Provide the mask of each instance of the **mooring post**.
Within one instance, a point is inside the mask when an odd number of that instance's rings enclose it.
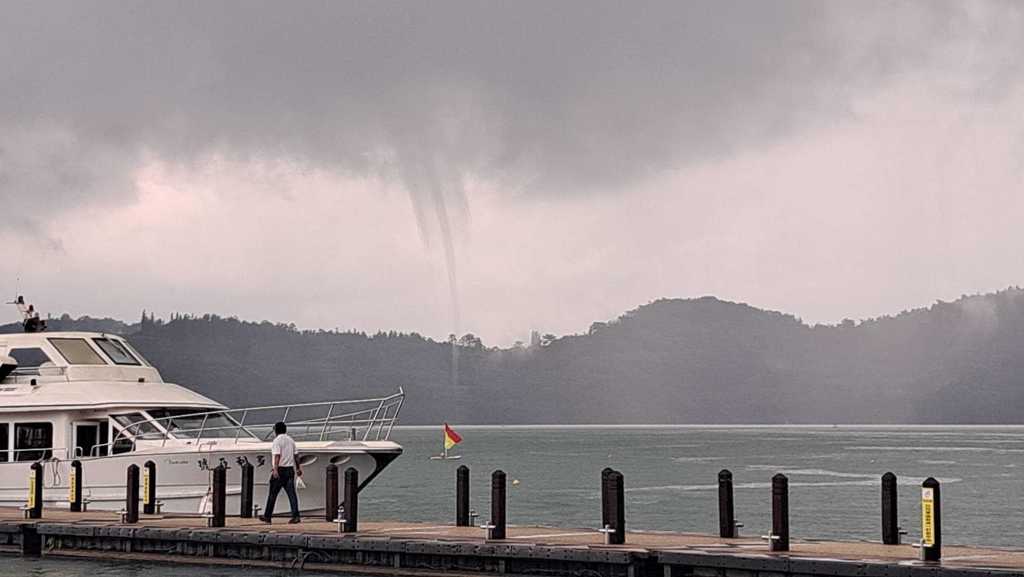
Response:
[[[940,484],[936,479],[929,477],[922,484],[921,504],[922,522],[921,561],[938,562],[941,558],[941,509]]]
[[[788,478],[781,473],[775,475],[772,479],[772,531],[769,537],[769,551],[788,551],[790,538],[788,496]]]
[[[143,513],[149,515],[156,514],[156,466],[155,462],[151,460],[147,460],[144,464],[143,469],[142,497],[143,505]]]
[[[82,512],[82,490],[83,478],[82,465],[79,460],[73,460],[70,467],[69,488],[69,509],[73,512]]]
[[[613,508],[609,512],[612,531],[607,534],[607,544],[624,544],[625,540],[625,519],[624,496],[624,478],[622,473],[618,471],[613,471],[608,475],[609,493],[609,501]]]
[[[359,486],[358,471],[352,467],[348,467],[344,473],[344,497],[345,527],[344,532],[358,532],[358,498]]]
[[[507,497],[506,488],[506,474],[501,470],[496,470],[492,473],[491,512],[491,516],[487,539],[492,540],[502,540],[506,538],[506,501]]]
[[[612,511],[614,507],[610,484],[609,477],[614,471],[611,467],[606,467],[601,472],[600,498],[601,500],[601,520],[600,527],[602,531],[609,529],[613,526],[614,521],[612,517]]]
[[[209,520],[209,527],[225,527],[226,505],[226,467],[222,464],[214,468],[212,478],[213,483],[212,500],[212,516]]]
[[[41,464],[37,462],[30,466],[28,498],[26,510],[27,517],[31,519],[39,519],[42,517],[43,503],[43,469]]]
[[[725,538],[733,538],[737,537],[737,524],[735,518],[734,510],[733,477],[731,471],[724,469],[718,473],[718,497],[720,529],[720,537]]]
[[[470,515],[470,470],[466,465],[460,465],[456,471],[456,526],[471,526]]]
[[[132,464],[127,467],[126,484],[126,498],[123,522],[130,524],[137,523],[139,518],[139,484],[140,470],[137,465]]]
[[[252,518],[253,514],[254,467],[250,462],[244,462],[241,467],[240,518]]]
[[[339,499],[339,473],[337,465],[329,463],[325,469],[325,496],[324,500],[325,512],[325,520],[329,522],[333,522],[337,516],[337,512]]]
[[[901,533],[898,523],[898,492],[897,477],[891,472],[886,472],[881,479],[881,504],[882,526],[882,543],[888,545],[899,545],[901,540]]]

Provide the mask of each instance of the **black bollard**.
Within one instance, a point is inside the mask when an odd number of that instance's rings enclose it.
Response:
[[[718,497],[720,529],[720,537],[725,538],[733,538],[737,537],[737,526],[734,511],[733,478],[732,473],[726,469],[722,469],[718,475]]]
[[[344,501],[345,523],[344,532],[358,532],[358,494],[359,490],[358,471],[352,467],[348,467],[344,473]]]
[[[74,460],[71,464],[69,482],[69,509],[73,512],[81,512],[83,503],[82,498],[82,492],[83,478],[82,465],[79,460]]]
[[[139,518],[139,481],[140,471],[138,465],[132,464],[127,467],[126,496],[124,522],[131,524],[137,523]]]
[[[772,479],[772,532],[769,538],[769,551],[789,551],[789,532],[788,487],[788,478],[782,474],[776,474]]]
[[[240,518],[252,518],[253,514],[254,466],[248,462],[244,462],[241,467]]]
[[[456,526],[470,526],[470,472],[468,466],[462,465],[457,468],[456,475]]]
[[[33,519],[39,519],[42,517],[43,503],[43,468],[41,464],[37,462],[30,465],[29,486],[29,490],[27,508],[28,518]]]
[[[209,523],[209,527],[225,527],[226,505],[226,468],[222,465],[218,465],[213,471],[212,517]]]
[[[610,527],[611,531],[607,537],[607,544],[623,544],[625,540],[624,483],[624,478],[621,472],[617,471],[613,471],[607,476],[608,484],[608,501],[611,507],[609,514]]]
[[[507,510],[506,475],[502,470],[497,470],[492,473],[491,512],[490,527],[488,531],[488,539],[498,540],[502,540],[506,538],[506,518]]]
[[[935,479],[930,477],[922,483],[921,509],[922,513],[922,528],[921,561],[938,562],[941,558],[941,512],[940,483]]]
[[[612,513],[614,506],[613,495],[611,491],[609,477],[614,471],[614,469],[607,467],[601,471],[601,485],[600,489],[601,501],[601,529],[603,530],[611,527],[615,524]]]
[[[143,470],[143,486],[142,491],[143,509],[143,513],[149,515],[154,515],[156,512],[156,464],[152,460],[148,460],[144,463]]]
[[[338,515],[339,487],[339,474],[338,467],[334,464],[329,464],[325,469],[325,520],[332,523]]]
[[[898,498],[897,477],[891,472],[886,472],[881,479],[881,504],[882,526],[882,543],[888,545],[896,545],[900,544],[900,530],[898,524]]]

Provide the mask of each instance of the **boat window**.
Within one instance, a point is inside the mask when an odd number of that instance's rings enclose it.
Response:
[[[131,413],[127,414],[111,415],[111,418],[122,428],[127,430],[127,432],[133,436],[144,439],[162,438],[162,434],[158,427],[151,422],[148,417],[140,413]]]
[[[134,440],[130,437],[122,435],[117,437],[113,443],[111,449],[111,454],[120,454],[132,451],[134,447]]]
[[[238,436],[245,439],[251,437],[236,421],[224,413],[216,412],[202,413],[203,409],[189,408],[181,409],[148,409],[149,414],[177,438],[197,438],[201,431],[202,438],[234,438]]]
[[[0,423],[0,462],[7,462],[9,459],[9,423]]]
[[[52,361],[46,353],[40,348],[17,348],[9,350],[7,355],[17,360],[19,368],[26,368],[39,367],[47,363],[52,363]]]
[[[142,364],[118,341],[106,338],[94,338],[93,340],[106,355],[117,365],[131,365],[138,366]]]
[[[107,364],[99,354],[89,345],[85,339],[79,338],[50,338],[49,341],[71,365],[105,365]]]
[[[15,461],[34,461],[49,458],[52,454],[53,424],[48,423],[15,423]]]
[[[119,343],[140,362],[141,365],[146,366],[152,366],[152,364],[148,362],[144,356],[140,354],[138,350],[134,348],[131,344],[126,341],[120,341]]]

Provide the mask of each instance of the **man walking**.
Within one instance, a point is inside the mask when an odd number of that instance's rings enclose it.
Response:
[[[274,427],[275,438],[272,444],[272,473],[269,486],[268,498],[264,513],[259,519],[265,523],[271,523],[274,509],[279,492],[283,487],[288,497],[291,510],[290,524],[300,523],[300,516],[295,484],[297,476],[302,477],[302,471],[296,456],[296,445],[293,439],[286,434],[287,428],[285,422],[277,422]]]

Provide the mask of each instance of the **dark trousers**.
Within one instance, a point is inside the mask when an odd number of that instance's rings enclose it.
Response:
[[[292,518],[300,518],[298,499],[295,486],[295,469],[292,467],[278,467],[278,477],[271,477],[269,488],[268,497],[264,515],[268,519],[272,517],[278,495],[283,487],[288,497],[290,505]]]

